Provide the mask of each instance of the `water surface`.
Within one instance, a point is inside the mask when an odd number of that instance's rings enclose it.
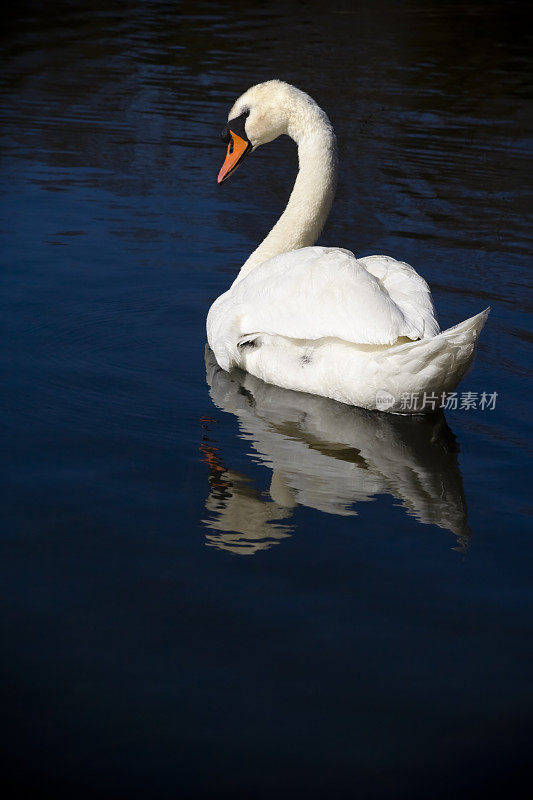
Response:
[[[530,251],[528,86],[530,42],[524,3],[461,4],[411,1],[400,3],[254,5],[242,3],[19,3],[8,18],[2,41],[1,102],[1,402],[5,474],[2,504],[4,774],[17,789],[42,796],[167,797],[468,797],[493,788],[510,793],[526,762],[531,722],[531,556],[528,442],[530,435],[528,257]],[[221,373],[204,344],[206,311],[283,210],[297,167],[295,148],[286,138],[261,149],[221,188],[215,184],[224,149],[218,137],[232,103],[250,84],[273,77],[289,80],[308,92],[327,110],[339,138],[341,169],[338,196],[320,242],[348,247],[358,254],[387,253],[414,265],[432,286],[442,328],[492,306],[474,367],[460,390],[498,392],[495,410],[459,409],[424,420],[400,419],[270,387],[242,373]]]

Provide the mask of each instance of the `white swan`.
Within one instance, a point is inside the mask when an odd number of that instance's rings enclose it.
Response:
[[[427,284],[411,266],[387,256],[356,257],[346,249],[312,246],[321,232],[334,198],[337,165],[336,138],[327,116],[307,94],[284,82],[273,80],[252,87],[235,102],[222,136],[229,148],[217,182],[225,180],[251,151],[283,134],[288,134],[298,145],[299,171],[286,210],[265,239],[246,261],[230,289],[214,301],[207,318],[207,338],[219,365],[226,371],[236,366],[269,383],[330,398],[352,405],[395,412],[409,410],[404,397],[418,395],[418,411],[425,395],[438,397],[455,388],[472,362],[477,339],[488,315],[489,309],[441,333]]]

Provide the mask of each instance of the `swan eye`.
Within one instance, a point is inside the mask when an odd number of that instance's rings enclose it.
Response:
[[[221,134],[222,141],[226,144],[230,144],[231,136],[232,133],[237,135],[246,141],[249,141],[245,128],[245,121],[249,114],[249,110],[245,110],[238,116],[228,121]]]

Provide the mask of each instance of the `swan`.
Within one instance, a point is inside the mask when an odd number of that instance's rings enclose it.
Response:
[[[382,254],[357,258],[348,249],[315,246],[333,201],[337,176],[336,136],[326,114],[309,95],[284,81],[270,80],[251,87],[233,104],[222,136],[228,150],[217,183],[225,181],[252,151],[283,134],[290,136],[298,147],[299,171],[286,208],[266,238],[246,260],[230,288],[213,302],[207,317],[207,340],[221,369],[228,371],[235,366],[270,384],[337,400],[346,404],[397,413],[432,410],[431,402],[424,409],[424,397],[438,399],[456,387],[473,361],[477,339],[489,313],[488,309],[441,333],[427,282],[408,264]],[[405,397],[416,397],[415,407],[406,403]]]

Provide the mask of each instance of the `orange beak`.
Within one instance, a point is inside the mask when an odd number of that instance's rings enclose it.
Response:
[[[242,138],[230,130],[229,133],[230,137],[226,157],[218,176],[218,184],[221,184],[238,166],[252,147],[251,143]]]

